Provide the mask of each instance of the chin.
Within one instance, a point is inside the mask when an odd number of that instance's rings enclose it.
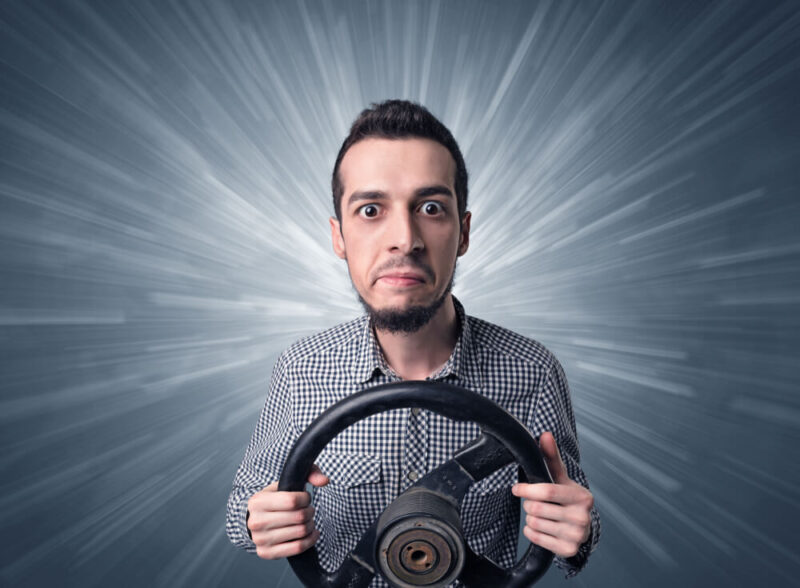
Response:
[[[359,299],[367,312],[376,328],[394,333],[403,333],[408,334],[416,332],[430,322],[446,300],[450,290],[448,289],[439,297],[429,297],[423,300],[414,300],[406,299],[403,305],[386,304],[378,307],[371,305],[359,294]]]

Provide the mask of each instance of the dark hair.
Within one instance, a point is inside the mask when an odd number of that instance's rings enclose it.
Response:
[[[439,143],[448,149],[456,164],[455,187],[459,218],[462,219],[467,207],[468,183],[468,175],[462,154],[451,132],[423,106],[409,101],[401,100],[388,100],[380,103],[373,103],[371,108],[363,110],[354,122],[339,151],[332,174],[332,188],[334,209],[337,219],[341,219],[341,201],[344,189],[339,176],[339,168],[344,155],[355,143],[369,137],[395,139],[414,137],[430,139]]]

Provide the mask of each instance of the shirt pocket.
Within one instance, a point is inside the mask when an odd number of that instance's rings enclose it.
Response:
[[[318,512],[330,534],[337,536],[345,535],[360,536],[385,507],[383,477],[381,458],[375,455],[360,453],[323,452],[317,460],[317,464],[330,480],[330,484],[315,491],[316,505]]]
[[[516,500],[511,491],[512,485],[518,481],[518,467],[515,462],[499,469],[471,486],[462,503],[461,516],[465,536],[469,537],[489,532],[500,531],[509,522],[509,518],[514,516]]]
[[[323,451],[316,463],[324,473],[330,477],[331,484],[347,489],[364,484],[381,482],[381,457],[370,454],[346,452],[329,452]]]

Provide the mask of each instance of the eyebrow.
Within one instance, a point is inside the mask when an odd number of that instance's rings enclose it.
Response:
[[[416,198],[437,195],[443,195],[448,196],[452,198],[453,194],[450,189],[446,186],[442,185],[434,185],[421,188],[415,191]]]
[[[417,189],[414,194],[415,198],[422,198],[435,195],[442,195],[454,198],[452,191],[447,186],[441,185],[432,185]],[[366,200],[382,200],[388,197],[385,192],[374,190],[367,190],[354,192],[348,197],[347,202],[350,205],[356,202]]]

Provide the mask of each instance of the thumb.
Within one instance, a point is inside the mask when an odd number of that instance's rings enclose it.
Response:
[[[309,483],[316,487],[320,487],[324,486],[328,484],[329,480],[328,476],[325,475],[316,464],[314,464],[308,478]]]
[[[554,437],[550,432],[543,432],[539,439],[539,444],[540,450],[544,458],[554,483],[559,484],[566,483],[570,481],[566,468],[562,459]]]

